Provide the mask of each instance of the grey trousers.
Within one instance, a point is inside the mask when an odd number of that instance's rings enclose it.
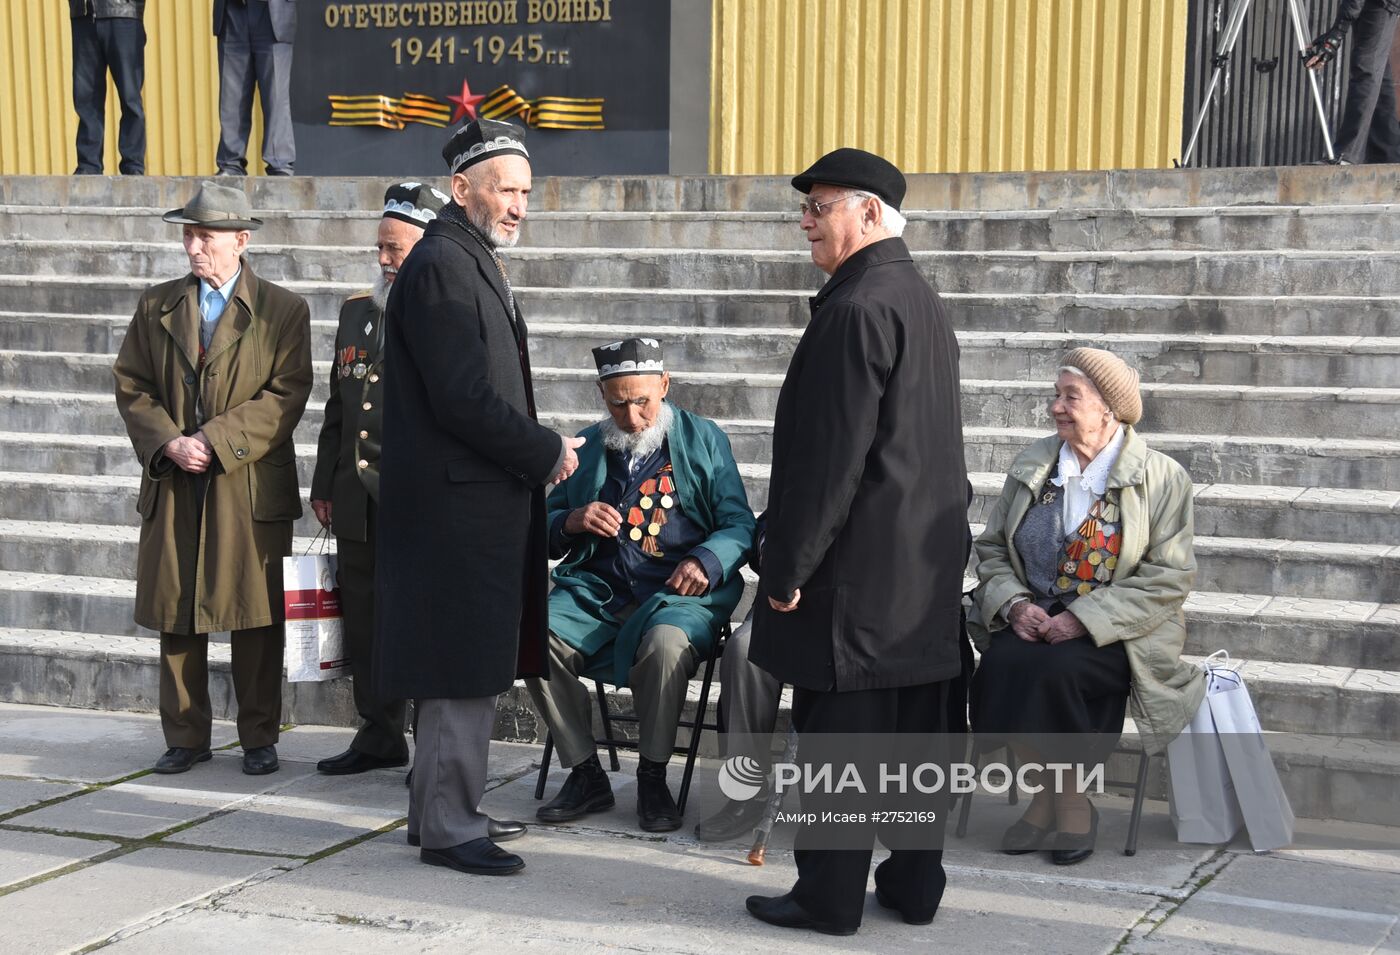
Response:
[[[648,629],[642,637],[628,678],[639,723],[639,754],[649,760],[665,763],[673,755],[678,725],[689,681],[698,668],[699,657],[683,629],[662,624]],[[594,707],[590,694],[578,677],[585,665],[584,656],[551,633],[549,641],[549,681],[534,678],[526,680],[533,702],[548,724],[562,765],[570,769],[597,754],[592,719]]]
[[[721,696],[719,701],[720,723],[726,735],[727,757],[745,755],[754,758],[765,772],[771,768],[771,738],[776,726],[782,686],[772,675],[749,661],[749,649],[754,618],[752,612],[726,642],[720,665]]]
[[[495,716],[496,696],[461,699],[418,699],[416,747],[411,786],[407,831],[418,834],[423,848],[434,849],[450,848],[488,835],[488,816],[478,811],[488,774],[488,750]]]
[[[1336,155],[1353,163],[1391,163],[1400,161],[1400,126],[1396,119],[1396,94],[1389,64],[1389,57],[1400,16],[1388,12],[1384,3],[1374,0],[1365,5],[1352,28],[1352,44],[1347,95],[1334,143]]]
[[[224,27],[217,40],[220,83],[219,96],[220,141],[216,154],[218,170],[241,175],[247,171],[246,155],[252,120],[252,106],[255,84],[260,95],[264,124],[262,157],[268,174],[292,176],[295,162],[295,147],[290,106],[290,83],[292,68],[293,44],[275,41],[267,3],[236,4],[229,3]]]

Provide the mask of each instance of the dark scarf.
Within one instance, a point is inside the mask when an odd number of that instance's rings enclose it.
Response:
[[[463,229],[488,253],[497,268],[505,288],[508,310],[512,323],[515,324],[515,304],[512,288],[506,270],[494,244],[471,222],[464,209],[454,201],[446,204],[439,210],[438,217]]]

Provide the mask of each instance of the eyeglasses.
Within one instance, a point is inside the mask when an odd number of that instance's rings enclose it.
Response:
[[[804,216],[810,215],[814,218],[821,218],[832,205],[850,198],[871,198],[870,194],[857,191],[822,201],[804,199],[799,204],[799,211]]]

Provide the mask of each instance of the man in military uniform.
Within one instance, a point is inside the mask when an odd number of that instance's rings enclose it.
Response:
[[[406,765],[409,753],[404,733],[405,703],[401,700],[384,700],[375,695],[370,672],[374,623],[375,532],[381,416],[381,357],[383,310],[398,269],[448,197],[436,189],[413,181],[389,187],[377,236],[379,272],[373,288],[350,297],[341,308],[330,385],[312,484],[311,504],[320,523],[335,533],[348,660],[351,667],[355,705],[364,723],[346,752],[318,762],[318,771],[332,775],[354,774],[377,768]]]

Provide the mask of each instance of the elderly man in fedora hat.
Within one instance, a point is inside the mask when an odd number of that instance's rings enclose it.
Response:
[[[139,301],[114,366],[117,405],[142,468],[137,506],[141,517],[135,622],[161,633],[160,713],[168,750],[153,767],[157,773],[180,773],[209,758],[212,712],[207,683],[207,635],[230,630],[233,680],[244,772],[256,775],[277,771],[276,743],[280,724],[283,632],[281,558],[291,553],[292,523],[302,514],[292,438],[312,389],[308,306],[302,298],[255,275],[244,255],[252,232],[260,226],[242,190],[206,182],[186,207],[165,213],[164,220],[181,225],[191,273],[148,289]]]

